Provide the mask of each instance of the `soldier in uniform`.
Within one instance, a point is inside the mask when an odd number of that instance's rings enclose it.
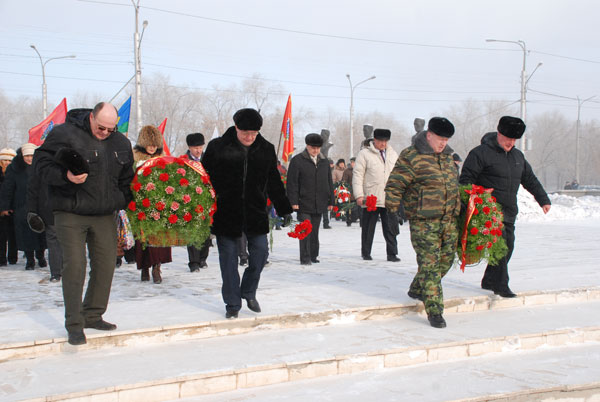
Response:
[[[417,134],[414,144],[402,151],[391,173],[385,189],[385,204],[388,211],[396,211],[403,201],[406,215],[410,223],[411,241],[417,256],[418,271],[413,280],[408,293],[410,297],[423,301],[430,325],[439,329],[447,326],[442,314],[444,310],[441,280],[452,266],[457,246],[458,232],[456,219],[460,211],[460,201],[458,187],[458,176],[452,155],[454,151],[446,144],[454,132],[454,127],[450,121],[442,117],[433,117],[428,124],[428,129]]]

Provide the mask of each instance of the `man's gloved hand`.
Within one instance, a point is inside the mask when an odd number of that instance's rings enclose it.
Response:
[[[290,214],[285,214],[283,217],[283,221],[282,226],[284,227],[289,227],[292,221],[292,215]]]

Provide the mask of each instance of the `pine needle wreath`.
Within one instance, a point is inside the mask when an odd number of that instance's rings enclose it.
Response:
[[[508,250],[502,234],[503,224],[503,214],[500,206],[491,194],[494,189],[487,189],[477,185],[460,186],[461,201],[466,206],[461,213],[459,218],[460,242],[457,252],[458,259],[461,263],[460,269],[464,271],[465,265],[477,264],[484,259],[493,265],[499,262],[501,258],[505,256]]]
[[[131,184],[134,199],[129,204],[127,212],[135,238],[145,245],[162,246],[193,245],[200,248],[210,234],[210,228],[216,208],[216,196],[208,175],[200,163],[184,158],[166,156],[150,159],[138,168]]]

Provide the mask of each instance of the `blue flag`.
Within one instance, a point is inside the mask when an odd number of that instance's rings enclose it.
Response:
[[[128,132],[131,104],[131,95],[128,99],[121,107],[118,111],[118,118],[117,127],[118,131],[124,134]]]

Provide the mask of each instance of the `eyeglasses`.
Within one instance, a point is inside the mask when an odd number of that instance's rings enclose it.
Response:
[[[105,131],[109,133],[113,133],[117,131],[117,127],[109,128],[103,126],[99,124],[98,123],[95,117],[96,116],[93,116],[94,120],[95,121],[97,125],[97,129],[100,131]]]

